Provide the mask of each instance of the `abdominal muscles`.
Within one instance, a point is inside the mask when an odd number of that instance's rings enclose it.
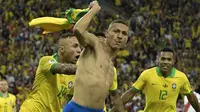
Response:
[[[95,67],[92,68],[94,69],[89,69],[88,65],[87,68],[85,67],[78,69],[76,74],[75,83],[74,94],[74,98],[72,99],[75,99],[76,103],[80,104],[80,105],[92,108],[101,109],[103,108],[105,100],[109,92],[109,89],[111,85],[109,80],[108,82],[107,79],[107,78],[104,71],[103,73],[102,70],[98,69]]]

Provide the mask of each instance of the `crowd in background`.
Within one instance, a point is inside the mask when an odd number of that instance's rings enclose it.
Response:
[[[132,83],[136,80],[142,71],[147,68],[157,65],[158,50],[166,46],[170,46],[175,50],[177,59],[176,67],[187,75],[191,83],[196,86],[198,93],[199,91],[199,83],[196,82],[199,78],[200,68],[199,69],[200,63],[200,23],[200,13],[199,8],[200,4],[200,0],[119,0],[113,0],[101,5],[109,5],[117,10],[114,12],[103,8],[99,15],[94,18],[89,29],[92,32],[103,32],[110,22],[115,19],[125,19],[129,24],[131,29],[130,32],[130,39],[126,49],[119,52],[115,60],[115,64],[118,71],[118,86],[121,94],[131,87]],[[59,17],[60,13],[70,8],[86,8],[90,0],[11,0],[0,0],[0,73],[5,76],[6,76],[9,83],[9,91],[17,96],[17,108],[19,108],[21,104],[30,92],[34,78],[37,65],[41,56],[54,54],[56,52],[56,48],[55,44],[59,33],[45,35],[41,35],[42,30],[38,28],[29,28],[28,23],[34,18],[46,16]],[[129,112],[135,112],[143,108],[145,103],[144,100],[144,96],[140,95],[134,98],[132,102],[127,103],[126,106],[129,110]],[[181,111],[182,105],[183,104],[181,98],[177,104],[177,111]],[[110,101],[108,97],[107,102],[107,106],[110,107]]]

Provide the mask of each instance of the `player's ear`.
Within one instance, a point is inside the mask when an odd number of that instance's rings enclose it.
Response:
[[[177,64],[176,59],[173,59],[172,65],[173,67],[177,67]]]
[[[60,46],[58,50],[61,54],[62,53],[64,52],[64,46]]]
[[[175,61],[173,61],[172,66],[175,66]]]
[[[178,61],[176,56],[174,56],[173,59],[173,65],[177,64]]]
[[[107,29],[104,33],[106,38],[107,38],[108,34],[108,30]]]

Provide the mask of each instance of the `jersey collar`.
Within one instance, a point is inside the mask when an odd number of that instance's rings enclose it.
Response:
[[[53,57],[58,63],[58,57],[59,59],[58,54],[59,53],[55,53],[53,56]]]
[[[4,98],[3,97],[3,95],[1,91],[0,93],[0,97]],[[7,91],[7,96],[5,98],[9,97],[9,93]]]
[[[166,76],[171,78],[174,77],[176,69],[173,67],[171,72],[169,76]],[[159,76],[163,76],[164,77],[161,72],[159,67],[156,67],[156,71]]]

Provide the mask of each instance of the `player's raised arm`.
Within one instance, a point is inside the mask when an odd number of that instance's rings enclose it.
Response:
[[[98,41],[98,37],[97,39],[96,36],[86,31],[86,30],[88,27],[93,17],[99,12],[101,8],[98,3],[97,1],[92,1],[94,2],[91,2],[89,7],[90,9],[87,14],[84,15],[75,25],[73,29],[74,33],[77,37],[78,40],[81,45],[85,47],[85,46],[90,45],[90,46],[94,46],[94,44]]]

